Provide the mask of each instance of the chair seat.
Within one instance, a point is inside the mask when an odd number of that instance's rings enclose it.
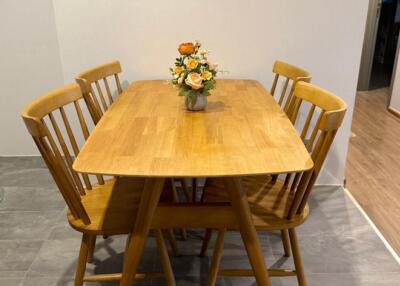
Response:
[[[105,181],[105,185],[95,185],[92,190],[87,190],[86,195],[82,197],[82,203],[92,223],[85,225],[81,219],[76,219],[68,212],[68,220],[71,226],[78,231],[98,235],[108,235],[125,234],[130,233],[134,225],[145,180],[141,178],[118,178]],[[165,188],[163,192],[165,193],[170,184],[166,184]]]
[[[283,181],[279,180],[273,180],[271,176],[251,176],[242,178],[242,184],[247,196],[253,219],[255,225],[258,230],[267,230],[286,229],[294,227],[303,223],[309,214],[308,204],[302,213],[294,216],[291,220],[287,219],[294,196],[294,192],[285,186]],[[204,191],[204,203],[213,203],[230,202],[225,188],[224,180],[219,178],[208,178]]]

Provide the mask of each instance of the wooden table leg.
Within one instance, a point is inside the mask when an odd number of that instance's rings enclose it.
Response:
[[[124,266],[120,286],[129,286],[133,285],[134,278],[137,271],[148,235],[153,215],[159,201],[165,181],[163,178],[148,178],[146,180],[140,202],[135,224],[124,258]]]
[[[253,271],[258,285],[263,286],[271,286],[271,281],[267,269],[262,250],[252,218],[246,195],[243,190],[240,178],[232,177],[234,178],[225,178],[225,185],[238,221],[240,230]]]

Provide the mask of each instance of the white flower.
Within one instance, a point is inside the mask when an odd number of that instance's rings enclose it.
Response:
[[[179,78],[177,82],[178,84],[182,84],[183,83],[184,75],[182,74]]]
[[[210,63],[207,65],[209,65],[209,69],[212,70],[216,70],[218,66],[218,64],[214,64]]]
[[[201,56],[205,56],[208,52],[204,49],[200,49],[199,52],[199,53]]]
[[[207,59],[201,59],[200,62],[202,64],[207,64]]]

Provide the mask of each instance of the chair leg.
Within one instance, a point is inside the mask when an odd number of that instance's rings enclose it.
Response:
[[[196,203],[197,189],[197,178],[192,178],[192,203]]]
[[[83,279],[85,274],[86,268],[86,264],[88,259],[91,240],[90,235],[85,233],[84,233],[82,237],[81,245],[78,260],[76,273],[75,275],[75,279],[74,286],[82,286],[83,284]]]
[[[291,246],[292,249],[294,262],[299,286],[307,286],[306,276],[305,276],[303,263],[302,260],[301,254],[296,232],[294,228],[290,229],[289,230],[289,234]]]
[[[168,229],[167,232],[168,239],[171,247],[172,252],[174,256],[178,256],[180,255],[179,252],[176,239],[174,234],[173,229]]]
[[[96,241],[96,235],[90,235],[89,242],[88,257],[87,261],[88,263],[92,263],[93,262],[93,258],[95,249]]]
[[[172,178],[170,181],[171,181],[172,188],[171,193],[172,191],[172,201],[176,203],[179,202],[179,196],[177,190],[175,186],[175,182]]]
[[[178,203],[179,202],[179,198],[178,193],[176,189],[174,184],[174,180],[172,180],[172,184],[173,200],[174,203]],[[182,241],[183,240],[187,240],[187,235],[186,230],[181,228],[180,231]],[[184,187],[184,179],[180,179],[181,185],[184,190],[184,191],[186,195],[187,191],[186,187]],[[188,200],[187,196],[186,199],[187,200]],[[189,196],[189,200],[190,202],[190,198]]]
[[[131,237],[131,233],[129,234],[128,235],[126,239],[125,250],[125,252],[127,252],[129,245]]]
[[[206,229],[205,237],[204,237],[200,254],[199,255],[200,257],[204,257],[206,254],[209,244],[210,241],[212,236],[212,229]]]
[[[188,187],[186,183],[185,179],[181,178],[183,179],[179,179],[179,181],[181,185],[182,189],[184,193],[186,202],[190,202],[191,200],[191,199]]]
[[[186,229],[181,228],[180,231],[181,239],[185,241],[187,240],[187,234]]]
[[[286,257],[290,257],[291,256],[291,252],[290,243],[289,234],[287,229],[283,229],[282,231],[281,229],[281,236],[284,250],[284,254]]]
[[[206,197],[206,193],[209,181],[206,177],[205,179],[204,186],[202,192],[200,202],[203,203],[204,203]]]
[[[162,233],[161,229],[157,229],[156,232],[156,238],[159,251],[162,265],[164,272],[166,280],[168,286],[175,286],[176,284],[171,264],[165,244]]]
[[[218,235],[215,247],[211,265],[210,272],[208,280],[208,286],[213,286],[215,285],[219,270],[223,247],[225,233],[227,229],[221,229],[218,231]]]

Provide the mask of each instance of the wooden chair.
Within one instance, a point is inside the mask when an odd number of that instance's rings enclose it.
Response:
[[[260,231],[282,230],[288,235],[287,247],[292,248],[295,270],[268,269],[270,276],[297,276],[299,286],[307,285],[295,228],[303,223],[309,215],[308,198],[324,162],[337,131],[341,125],[347,108],[343,100],[327,91],[305,82],[299,82],[294,90],[292,102],[288,109],[291,121],[295,123],[301,105],[310,105],[307,119],[303,126],[302,137],[308,139],[307,147],[314,162],[313,170],[297,174],[293,179],[288,174],[286,180],[273,180],[271,176],[260,176],[244,177],[241,183],[247,195],[256,229]],[[225,231],[231,227],[227,225],[225,229],[220,229],[214,251],[208,285],[214,285],[218,275],[223,276],[253,276],[252,271],[243,269],[229,270],[219,270]],[[204,202],[209,203],[229,202],[225,189],[230,187],[225,185],[223,179],[208,179],[207,189],[205,193]],[[310,129],[311,122],[315,122],[314,127]],[[209,244],[206,239],[203,244]]]
[[[298,67],[281,61],[275,61],[273,68],[273,73],[275,73],[275,77],[273,83],[270,93],[275,97],[276,88],[280,77],[284,77],[284,84],[279,97],[277,100],[279,104],[286,113],[288,110],[293,93],[297,83],[301,81],[307,82],[311,82],[311,76],[309,72]],[[288,93],[288,88],[291,83],[291,86]]]
[[[123,92],[118,74],[122,72],[122,69],[119,61],[113,61],[87,70],[77,75],[76,80],[80,87],[94,124],[97,124],[105,112],[114,101],[109,84],[108,79],[114,77],[118,95],[119,95]],[[173,246],[174,253],[178,256],[178,251],[176,245],[174,236],[172,230],[168,230],[168,234],[169,240]],[[185,196],[188,192],[187,187],[183,179],[178,179],[185,194]],[[182,229],[181,234],[184,241],[187,238],[186,231]],[[103,81],[104,88],[101,87],[101,81]],[[106,100],[104,94],[108,95]]]
[[[302,81],[305,82],[311,82],[311,74],[307,71],[303,69],[293,65],[277,60],[279,61],[275,61],[273,68],[273,73],[275,73],[275,76],[272,87],[270,91],[271,95],[275,96],[276,89],[281,76],[284,80],[284,84],[279,97],[277,100],[279,104],[285,112],[288,112],[289,106],[292,98],[293,92],[295,88],[297,83]],[[206,248],[201,250],[200,256],[204,256]],[[206,233],[206,238],[211,236],[209,229]],[[278,178],[275,174],[272,177],[274,181]],[[284,239],[288,238],[288,236],[283,234]],[[286,252],[287,256],[290,256],[290,252]],[[289,91],[288,93],[288,88],[290,85]],[[204,196],[204,190],[202,196]]]
[[[121,66],[119,61],[114,61],[90,69],[80,73],[76,78],[76,82],[80,85],[84,98],[90,112],[92,118],[95,124],[99,121],[103,114],[114,101],[109,85],[108,78],[114,77],[118,95],[119,95],[123,92],[118,74],[122,72]],[[101,87],[101,81],[103,81],[104,88]],[[95,85],[97,93],[93,90]],[[104,95],[104,89],[105,90],[106,98]]]
[[[270,93],[274,96],[280,77],[284,77],[284,84],[279,97],[278,102],[285,112],[288,113],[290,104],[296,84],[301,81],[306,82],[311,82],[311,74],[307,71],[294,65],[289,64],[279,60],[274,63],[273,69],[273,73],[275,73],[275,76],[272,87]],[[281,232],[285,252],[285,256],[290,257],[289,237],[286,231]],[[275,180],[279,177],[277,175],[273,175],[271,180]],[[288,93],[287,91],[290,84],[291,86]]]
[[[129,234],[133,226],[145,180],[138,178],[116,178],[105,180],[101,175],[97,175],[97,183],[93,182],[94,178],[84,174],[79,174],[72,169],[73,158],[79,154],[79,147],[78,133],[73,131],[80,128],[85,141],[89,135],[89,130],[80,103],[83,98],[78,84],[71,84],[50,93],[35,100],[23,110],[22,116],[27,128],[38,148],[69,209],[67,217],[70,225],[76,230],[82,233],[82,239],[74,285],[83,285],[83,281],[112,281],[121,279],[121,273],[85,276],[86,263],[92,260],[97,235],[110,235]],[[136,275],[137,279],[167,278],[168,285],[176,285],[161,230],[154,229],[163,267],[165,273],[144,273]],[[73,114],[78,118],[75,122],[70,119]],[[79,123],[76,129],[74,122]]]
[[[299,82],[311,82],[311,74],[307,71],[303,69],[293,65],[278,60],[274,64],[273,69],[273,73],[275,73],[275,76],[272,87],[270,92],[273,97],[276,91],[277,85],[281,77],[285,78],[284,79],[284,84],[279,97],[277,100],[279,104],[286,113],[290,116],[288,113],[292,111],[289,110],[290,102],[291,102],[296,85]],[[289,243],[289,237],[287,231],[282,230],[281,235],[285,253],[285,256],[289,257],[291,253]],[[211,237],[211,230],[206,230],[205,238],[203,246],[200,253],[200,257],[205,256],[208,246],[208,242]],[[278,176],[276,175],[271,175],[273,181],[277,180]],[[202,195],[202,202],[204,197],[205,188]],[[287,176],[288,180],[291,175]],[[289,91],[288,90],[289,84],[290,86]],[[206,184],[207,186],[207,179]]]

